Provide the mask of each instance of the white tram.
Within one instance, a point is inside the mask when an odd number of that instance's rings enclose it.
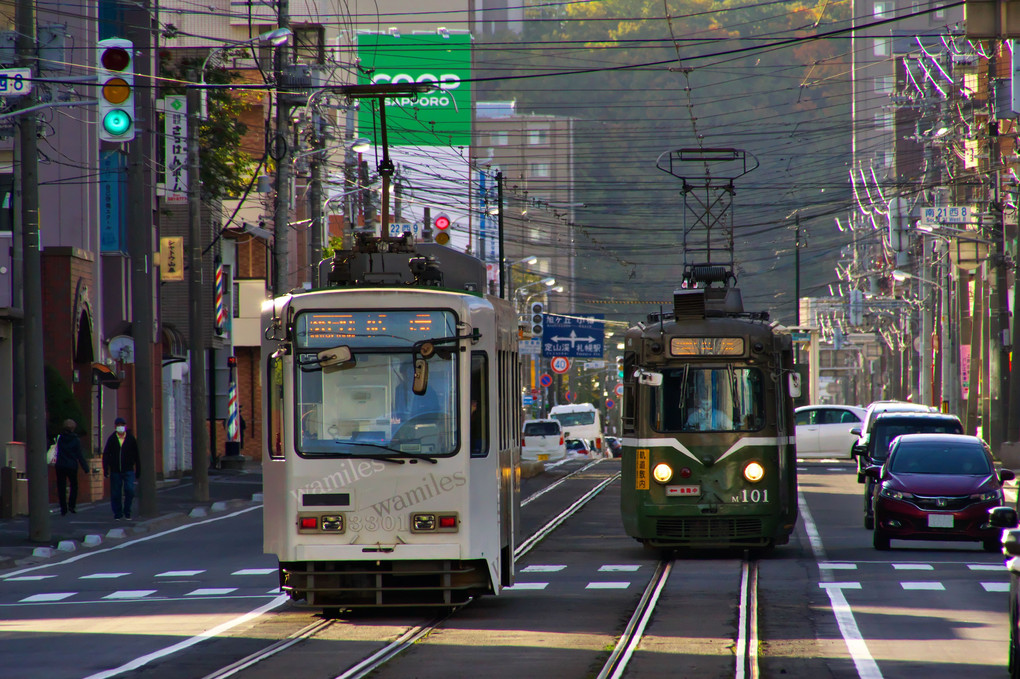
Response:
[[[521,389],[515,312],[507,301],[484,294],[485,269],[479,260],[437,245],[413,245],[406,239],[359,238],[352,250],[339,252],[331,262],[330,289],[289,294],[267,303],[263,311],[264,551],[278,556],[281,587],[294,601],[316,607],[453,606],[479,594],[496,594],[514,582],[513,556],[518,533]]]

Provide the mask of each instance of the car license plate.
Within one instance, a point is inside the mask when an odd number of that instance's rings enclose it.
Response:
[[[935,528],[953,528],[954,524],[954,517],[950,514],[928,514],[928,527]]]
[[[548,461],[549,459],[549,454],[539,454],[537,457],[538,461]]]
[[[700,485],[672,485],[670,486],[666,486],[666,492],[667,496],[700,496]]]

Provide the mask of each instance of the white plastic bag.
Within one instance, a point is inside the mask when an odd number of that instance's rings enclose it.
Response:
[[[57,455],[57,440],[55,439],[47,451],[47,464],[51,465],[55,464],[56,459]]]

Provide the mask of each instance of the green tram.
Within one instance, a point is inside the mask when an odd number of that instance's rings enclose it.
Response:
[[[651,549],[749,548],[763,551],[788,542],[797,519],[794,400],[800,393],[800,379],[793,369],[792,337],[777,324],[768,322],[768,312],[744,312],[738,288],[702,288],[677,290],[672,313],[655,314],[625,333],[623,414],[622,517],[627,533]]]

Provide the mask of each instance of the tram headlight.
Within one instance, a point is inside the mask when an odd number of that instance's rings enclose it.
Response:
[[[673,470],[667,463],[659,463],[653,468],[652,473],[653,477],[658,483],[663,484],[667,483],[673,477]]]
[[[743,473],[746,480],[753,483],[759,482],[764,477],[765,471],[763,466],[759,462],[751,461],[745,467]]]

